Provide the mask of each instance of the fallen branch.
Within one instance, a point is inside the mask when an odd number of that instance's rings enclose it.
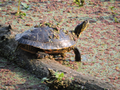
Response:
[[[60,81],[64,84],[59,85],[59,83],[57,88],[63,90],[79,90],[83,87],[84,87],[83,90],[118,90],[110,84],[106,82],[104,82],[100,80],[95,78],[96,77],[87,76],[83,74],[80,72],[78,72],[67,67],[58,63],[57,61],[48,59],[49,58],[41,59],[36,59],[36,56],[24,51],[20,50],[20,49],[16,51],[15,50],[18,44],[17,43],[14,39],[16,32],[13,30],[9,30],[12,28],[6,26],[6,28],[0,27],[0,56],[7,58],[10,61],[15,63],[19,66],[28,70],[32,73],[36,75],[37,77],[41,78],[41,79],[45,77],[49,78],[50,81],[53,76],[52,72],[53,73],[57,72],[63,72],[65,76],[64,79],[65,80]],[[48,83],[49,86],[51,86],[52,90],[54,90],[56,85],[55,86],[55,81],[51,82],[53,83]],[[73,77],[73,80],[68,78],[69,77]],[[4,38],[4,39],[2,38],[3,36]],[[11,31],[11,35],[10,33]],[[65,86],[62,86],[63,85]]]

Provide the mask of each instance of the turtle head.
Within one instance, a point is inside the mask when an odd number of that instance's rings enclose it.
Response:
[[[76,26],[75,30],[74,31],[74,32],[77,37],[78,39],[81,33],[82,32],[87,28],[89,24],[89,20],[86,20]]]

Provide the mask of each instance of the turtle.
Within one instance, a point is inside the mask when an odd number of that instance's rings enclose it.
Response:
[[[20,34],[16,34],[15,39],[18,43],[18,44],[17,48],[21,48],[21,49],[30,53],[32,53],[38,55],[43,56],[42,58],[44,58],[44,56],[48,55],[61,55],[63,57],[65,56],[65,52],[69,52],[69,51],[73,50],[75,55],[75,61],[81,61],[81,55],[79,50],[76,46],[76,43],[78,39],[80,36],[81,32],[82,32],[87,28],[89,24],[89,20],[86,20],[76,26],[75,29],[76,30],[69,31],[62,29],[59,30],[55,28],[45,25],[37,27],[34,27]]]

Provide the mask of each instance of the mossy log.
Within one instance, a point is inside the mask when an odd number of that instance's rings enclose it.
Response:
[[[52,72],[63,72],[65,76],[64,80],[60,81],[64,84],[59,85],[58,83],[58,89],[63,90],[81,90],[81,88],[83,88],[82,90],[114,90],[118,90],[109,83],[103,81],[95,78],[96,77],[91,77],[83,74],[80,72],[78,72],[58,63],[57,61],[48,59],[49,58],[40,59],[36,59],[36,56],[24,51],[19,49],[20,50],[15,51],[18,43],[14,39],[17,32],[15,30],[11,29],[11,28],[10,24],[9,26],[0,25],[0,56],[7,58],[10,62],[14,62],[15,63],[19,66],[25,69],[30,71],[30,72],[34,74],[41,79],[45,77],[49,77],[49,78],[53,76]],[[53,83],[48,83],[49,87],[50,85],[51,90],[54,90],[57,85],[55,82],[51,82]],[[73,80],[68,78],[68,77],[72,77],[74,78]],[[66,82],[67,80],[67,84]],[[63,85],[65,86],[62,86]]]

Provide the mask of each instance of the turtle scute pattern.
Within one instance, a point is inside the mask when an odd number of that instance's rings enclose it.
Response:
[[[63,30],[54,30],[54,29],[47,26],[43,26],[45,27],[32,28],[34,29],[28,30],[26,31],[21,34],[17,34],[16,37],[16,39],[19,43],[32,46],[38,48],[46,50],[57,49],[57,50],[59,49],[68,48],[74,45],[75,45],[75,40],[74,42],[73,35],[71,33],[67,33],[67,35],[64,31],[63,33]]]

